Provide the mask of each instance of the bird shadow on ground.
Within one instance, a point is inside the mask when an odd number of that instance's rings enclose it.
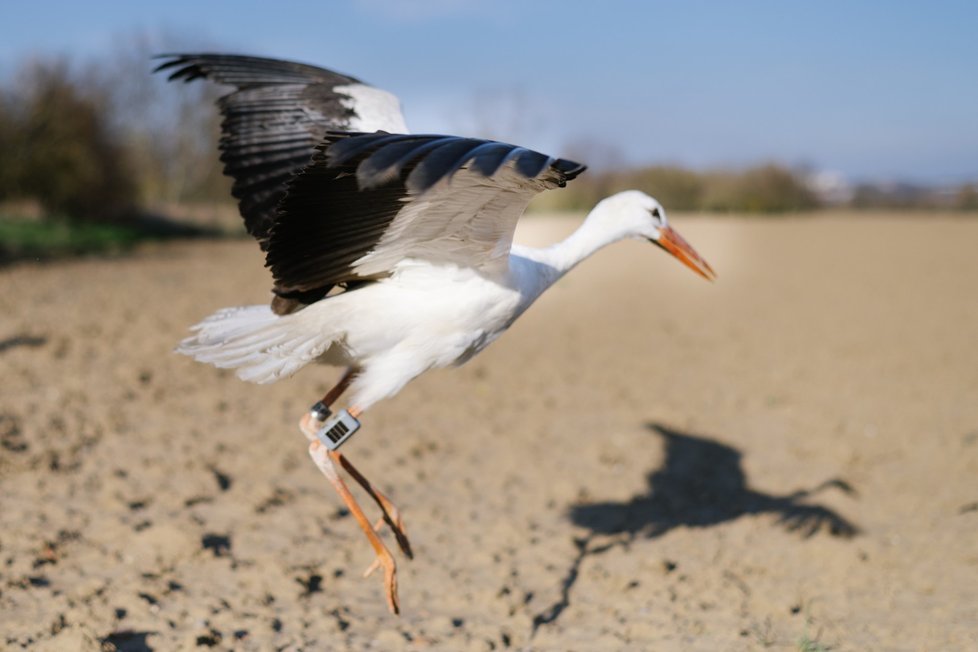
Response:
[[[533,617],[533,631],[556,620],[570,604],[570,594],[585,559],[605,552],[618,546],[627,546],[638,538],[656,538],[677,527],[710,527],[748,515],[770,513],[776,515],[778,524],[807,538],[822,530],[838,537],[851,537],[858,533],[858,528],[836,512],[824,506],[802,502],[826,489],[836,488],[849,495],[857,493],[846,481],[836,478],[828,480],[811,489],[801,489],[785,495],[766,494],[750,487],[741,464],[741,453],[731,446],[706,437],[683,432],[654,423],[645,426],[665,441],[665,460],[662,466],[648,474],[644,491],[623,502],[608,502],[577,505],[570,509],[569,516],[574,523],[590,531],[586,536],[574,539],[577,553],[562,581],[561,599]]]

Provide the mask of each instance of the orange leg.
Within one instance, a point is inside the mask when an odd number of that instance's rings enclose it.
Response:
[[[300,429],[310,441],[309,454],[343,500],[367,537],[377,557],[364,574],[365,578],[380,566],[385,570],[385,586],[388,606],[395,615],[399,612],[397,591],[396,564],[393,557],[377,535],[385,523],[391,527],[400,548],[408,558],[414,558],[403,521],[396,506],[380,491],[341,453],[329,450],[319,442],[316,433],[323,424],[313,412],[308,412],[300,421]],[[380,507],[383,516],[372,526],[361,508],[338,473],[336,463],[343,467]],[[356,372],[350,369],[344,375],[338,384],[325,395],[321,402],[328,407],[344,392],[355,377]],[[356,418],[361,412],[355,406],[347,411]]]
[[[393,557],[378,536],[373,527],[344,482],[337,472],[328,450],[318,440],[310,443],[309,452],[311,457],[336,490],[365,534],[376,555],[376,561],[368,570],[372,571],[378,564],[384,568],[384,579],[387,603],[390,610],[395,615],[399,613],[399,606],[397,588],[396,563]]]
[[[331,406],[346,390],[355,378],[358,373],[351,367],[346,370],[338,383],[324,395],[321,401],[327,407]]]
[[[382,516],[376,523],[374,528],[379,531],[384,523],[390,526],[401,550],[410,560],[414,557],[407,534],[405,525],[398,509],[390,499],[370,482],[352,463],[349,458],[337,451],[328,451],[329,455],[333,461],[341,465],[350,475],[368,494],[375,502],[381,510]],[[322,423],[316,419],[312,413],[307,413],[300,421],[300,429],[311,442],[318,441],[316,434]],[[348,410],[355,417],[359,412],[354,409]]]
[[[379,490],[373,486],[367,478],[360,473],[348,458],[338,451],[330,451],[329,454],[333,461],[339,463],[362,488],[371,496],[381,509],[383,517],[374,524],[374,530],[379,530],[385,522],[393,531],[400,549],[409,559],[413,559],[413,552],[410,545],[403,520],[397,507]]]

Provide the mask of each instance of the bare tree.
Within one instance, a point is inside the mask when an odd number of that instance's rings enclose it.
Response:
[[[154,56],[166,51],[210,49],[206,44],[183,42],[189,39],[158,34],[140,33],[121,40],[106,61],[95,62],[92,67],[93,84],[103,85],[111,102],[111,113],[115,127],[123,136],[138,174],[140,198],[144,203],[153,204],[201,199],[215,200],[228,198],[229,183],[222,177],[216,147],[220,132],[219,115],[213,105],[222,92],[209,84],[168,84],[165,76],[150,74],[155,65]]]

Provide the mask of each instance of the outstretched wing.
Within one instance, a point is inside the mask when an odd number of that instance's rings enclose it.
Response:
[[[583,165],[504,143],[451,136],[329,133],[308,166],[291,181],[271,231],[266,263],[272,269],[278,295],[308,303],[324,296],[333,285],[388,276],[397,264],[409,258],[483,268],[506,262],[517,221],[535,193],[563,185],[586,169]]]
[[[327,131],[374,131],[407,132],[397,98],[390,93],[367,85],[352,77],[318,67],[292,62],[248,56],[217,54],[168,54],[155,71],[170,70],[170,80],[208,79],[220,84],[237,88],[217,102],[223,115],[221,149],[225,173],[234,179],[232,193],[236,197],[248,231],[258,240],[264,251],[268,246],[268,234],[288,181],[308,163]]]

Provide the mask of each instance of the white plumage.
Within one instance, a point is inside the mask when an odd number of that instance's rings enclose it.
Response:
[[[408,133],[398,98],[389,92],[363,84],[351,84],[333,87],[334,92],[349,98],[340,101],[344,107],[354,113],[348,126],[348,130],[362,132],[385,131],[392,133]]]

